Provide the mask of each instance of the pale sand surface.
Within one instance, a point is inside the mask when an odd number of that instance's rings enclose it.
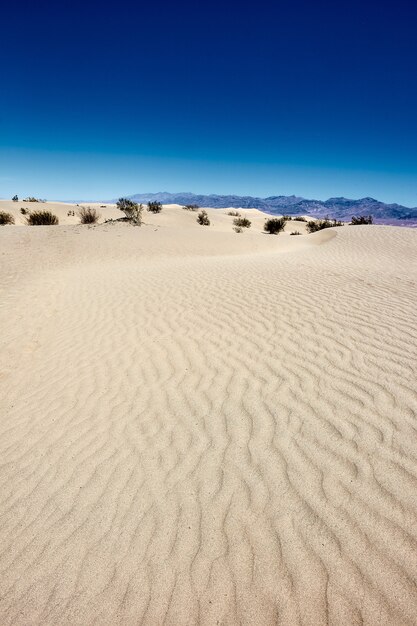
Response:
[[[146,226],[137,228],[124,224],[46,227],[0,227],[0,406],[0,625],[184,625],[417,625],[417,231],[390,227],[345,227],[303,237],[261,235],[264,214],[252,210],[253,227],[239,236],[231,231],[231,218],[223,212],[209,211],[214,225],[207,228],[195,224],[195,214],[171,206],[155,217],[145,213]]]

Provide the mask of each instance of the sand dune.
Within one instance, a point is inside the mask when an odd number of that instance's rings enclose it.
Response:
[[[140,228],[121,225],[0,228],[1,423],[0,427],[0,625],[228,624],[263,625],[417,625],[417,392],[415,380],[417,365],[417,231],[388,227],[345,227],[303,237],[261,235],[264,216],[256,211],[252,230],[236,236],[225,213],[213,213],[213,227],[199,227],[193,215],[172,206]]]

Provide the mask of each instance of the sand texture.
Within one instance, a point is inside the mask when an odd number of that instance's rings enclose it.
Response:
[[[299,237],[262,235],[263,214],[249,211],[254,223],[250,231],[235,235],[225,211],[211,211],[212,227],[198,226],[193,213],[169,206],[159,215],[145,215],[146,225],[104,224],[93,227],[64,223],[57,227],[0,226],[0,626],[227,625],[267,626],[414,625],[417,615],[417,230],[378,226],[345,227]]]

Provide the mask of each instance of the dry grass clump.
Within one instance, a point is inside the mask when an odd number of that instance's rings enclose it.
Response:
[[[206,210],[202,209],[204,210],[200,211],[197,217],[197,222],[201,225],[209,226],[210,225],[210,221]]]
[[[295,216],[294,218],[293,216],[293,221],[306,222],[307,222],[307,219],[303,216]]]
[[[264,226],[264,231],[270,234],[279,234],[280,232],[284,230],[286,221],[283,217],[279,218],[271,218],[266,220]]]
[[[343,222],[339,221],[335,219],[330,219],[328,217],[318,220],[314,220],[308,221],[306,227],[308,233],[313,233],[327,228],[343,226]]]
[[[58,217],[51,212],[47,210],[41,210],[37,211],[29,212],[26,217],[26,221],[27,225],[58,225],[59,223]]]
[[[82,224],[96,224],[101,216],[99,212],[94,208],[88,207],[81,207],[78,212],[78,215]]]
[[[233,228],[233,229],[237,234],[238,232],[238,234],[243,232],[243,228],[241,227],[236,226],[236,227]]]
[[[290,235],[299,235],[303,234],[301,232],[296,230],[296,231],[291,232]]]
[[[147,211],[149,211],[155,214],[158,213],[160,213],[162,210],[162,204],[159,202],[155,202],[148,202],[147,209]]]
[[[15,224],[15,220],[12,214],[7,212],[0,211],[0,225],[11,225]]]
[[[231,210],[233,211],[229,211],[228,210],[227,215],[236,217],[240,217],[240,213],[237,211],[235,211]]]
[[[288,215],[283,215],[282,218],[286,221],[291,221],[293,219],[292,216]]]
[[[193,211],[194,212],[198,210],[199,208],[200,207],[196,204],[189,204],[184,206],[183,205],[183,210]]]
[[[367,216],[352,216],[351,222],[350,225],[368,225],[373,224],[373,218],[372,214]]]

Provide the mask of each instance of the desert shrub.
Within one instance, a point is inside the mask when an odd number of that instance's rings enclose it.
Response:
[[[26,219],[26,223],[29,225],[58,225],[59,223],[57,216],[46,210],[40,210],[38,211],[28,212]]]
[[[294,231],[289,234],[291,235],[299,235],[303,234],[299,231]]]
[[[132,223],[136,225],[141,225],[142,219],[143,205],[135,202],[127,198],[120,198],[116,204],[119,209],[125,214],[127,220]]]
[[[95,208],[87,207],[81,207],[79,211],[78,210],[78,215],[82,224],[93,224],[97,223],[101,216],[99,212]]]
[[[288,215],[283,215],[282,218],[286,221],[290,221],[292,220],[292,216]]]
[[[266,220],[264,226],[264,231],[270,234],[278,234],[285,229],[285,221],[283,217],[280,218],[271,218]]]
[[[12,214],[6,212],[0,211],[0,225],[11,225],[15,223],[15,220]]]
[[[235,218],[233,221],[234,226],[242,228],[250,228],[251,226],[251,222],[250,220],[246,218],[238,217],[239,218]]]
[[[189,204],[182,207],[184,210],[193,211],[197,211],[199,208],[200,207],[196,204]]]
[[[352,217],[350,225],[364,225],[373,224],[373,218],[372,214],[367,216],[352,216]]]
[[[18,196],[16,195],[14,195],[12,199],[13,202],[18,202]]]
[[[343,222],[333,219],[332,220],[327,217],[319,220],[314,220],[308,221],[306,226],[308,233],[313,233],[319,231],[323,229],[334,227],[343,226]]]
[[[21,209],[20,207],[20,213],[23,215],[27,215],[29,212],[26,208],[22,207]]]
[[[204,210],[200,211],[197,217],[197,221],[200,225],[204,225],[208,226],[210,225],[210,221],[206,210],[202,209]]]
[[[235,217],[240,217],[240,213],[237,211],[235,211],[231,210],[233,211],[229,211],[228,210],[227,215]]]
[[[25,202],[39,202],[39,200],[37,198],[33,197],[28,197],[23,200]]]
[[[292,219],[295,221],[303,222],[307,222],[307,219],[305,217],[301,216],[296,216]]]
[[[232,229],[237,233],[241,233],[243,232],[243,228],[238,226],[236,226]]]
[[[147,209],[149,211],[155,213],[160,213],[162,210],[162,204],[159,202],[155,202],[148,202]]]

